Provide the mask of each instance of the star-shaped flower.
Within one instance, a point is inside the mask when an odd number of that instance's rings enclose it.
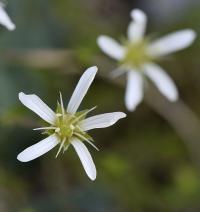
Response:
[[[77,112],[78,107],[79,107],[91,84],[92,83],[97,72],[97,67],[91,67],[86,70],[80,79],[76,87],[68,104],[67,109],[65,109],[63,103],[62,96],[60,93],[60,102],[58,102],[56,112],[52,111],[39,97],[33,94],[27,95],[23,93],[19,93],[19,98],[22,103],[27,107],[34,112],[50,125],[48,126],[34,129],[37,130],[44,130],[44,133],[48,135],[48,137],[41,141],[29,147],[22,152],[17,156],[17,159],[22,162],[27,162],[39,157],[49,151],[53,148],[59,144],[60,145],[56,156],[56,158],[62,149],[63,153],[67,150],[70,144],[74,147],[87,174],[91,180],[95,180],[96,176],[96,169],[94,163],[90,154],[83,142],[87,142],[97,149],[93,143],[93,139],[88,133],[88,131],[97,128],[103,128],[108,127],[116,123],[120,119],[126,117],[126,114],[119,112],[107,113],[86,118],[87,114],[95,108],[89,110],[85,110]]]
[[[9,30],[12,31],[16,28],[15,24],[13,23],[8,15],[5,10],[5,5],[2,3],[0,3],[0,24],[4,26]]]
[[[113,77],[119,76],[122,74],[126,73],[127,77],[127,82],[125,98],[125,103],[128,110],[133,111],[136,107],[143,99],[144,80],[144,76],[147,76],[155,85],[158,89],[168,100],[172,101],[176,101],[178,97],[178,92],[176,87],[172,79],[168,75],[160,66],[155,63],[163,57],[169,54],[185,48],[189,46],[194,40],[196,36],[195,32],[190,29],[180,30],[163,37],[154,41],[152,41],[144,36],[147,22],[147,18],[143,11],[138,9],[134,9],[131,13],[132,20],[129,25],[127,31],[128,37],[123,46],[111,38],[105,35],[99,36],[97,42],[102,51],[114,59],[118,60],[120,64],[119,68],[118,68],[112,72]]]

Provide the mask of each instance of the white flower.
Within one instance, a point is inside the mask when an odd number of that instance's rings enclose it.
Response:
[[[16,27],[15,25],[11,20],[7,14],[4,8],[5,8],[4,4],[2,3],[0,3],[0,24],[6,27],[8,30],[13,31]]]
[[[185,48],[189,46],[195,40],[196,34],[193,30],[189,29],[182,30],[172,33],[157,40],[149,42],[149,39],[144,37],[147,22],[147,18],[143,11],[138,9],[134,9],[131,13],[132,20],[128,27],[127,33],[128,37],[127,41],[122,45],[117,42],[111,38],[107,36],[103,35],[98,37],[97,43],[104,53],[116,60],[120,61],[120,67],[112,72],[113,77],[119,76],[127,72],[127,84],[125,98],[125,103],[128,110],[133,111],[140,102],[142,101],[143,97],[144,82],[143,77],[146,76],[151,80],[163,95],[171,101],[176,101],[178,97],[178,92],[176,87],[173,81],[163,69],[154,62],[169,54]]]
[[[90,153],[82,141],[86,141],[98,150],[93,143],[93,139],[89,136],[88,131],[97,128],[103,128],[108,127],[116,123],[120,119],[126,117],[126,114],[119,112],[107,113],[86,118],[87,114],[95,108],[78,112],[77,111],[78,107],[79,107],[91,84],[92,83],[97,72],[97,67],[91,67],[86,70],[80,79],[75,89],[69,102],[66,111],[63,105],[62,95],[60,93],[60,101],[58,104],[56,112],[52,111],[39,97],[33,94],[27,95],[23,93],[19,93],[19,98],[22,103],[27,107],[34,112],[50,125],[41,128],[37,128],[34,130],[43,130],[49,136],[38,143],[33,145],[26,149],[17,156],[17,159],[22,162],[27,162],[32,160],[44,154],[59,144],[60,145],[56,156],[56,158],[62,149],[63,153],[67,150],[70,144],[74,147],[87,174],[91,180],[95,180],[96,176],[96,169]]]

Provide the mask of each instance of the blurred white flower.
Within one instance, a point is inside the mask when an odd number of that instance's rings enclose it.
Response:
[[[48,137],[38,143],[33,145],[26,149],[17,156],[17,159],[22,162],[27,162],[32,160],[44,154],[59,144],[60,145],[56,156],[56,158],[62,149],[63,153],[67,150],[70,144],[74,147],[87,174],[91,180],[95,180],[96,176],[96,169],[90,153],[82,141],[86,141],[98,150],[96,146],[93,143],[93,139],[89,136],[88,131],[97,128],[103,128],[108,127],[116,123],[120,119],[126,117],[126,114],[119,112],[107,113],[86,118],[87,114],[95,108],[88,110],[84,110],[77,113],[77,110],[88,90],[97,72],[97,67],[91,67],[86,70],[80,79],[75,89],[69,102],[66,111],[63,104],[62,96],[60,92],[60,102],[58,103],[56,112],[54,112],[37,96],[33,94],[31,95],[27,95],[23,93],[19,93],[19,98],[22,103],[27,107],[34,112],[50,125],[45,127],[39,128],[34,129],[37,130],[44,130],[44,133],[48,135]]]
[[[142,101],[143,97],[144,81],[143,79],[145,75],[153,82],[158,89],[168,100],[172,101],[176,101],[178,97],[178,92],[176,87],[173,81],[163,69],[158,65],[154,63],[161,58],[169,54],[185,48],[189,46],[195,40],[196,34],[192,29],[188,29],[177,31],[161,38],[157,40],[149,42],[149,39],[144,36],[147,22],[147,18],[143,11],[138,9],[134,9],[131,13],[132,20],[129,25],[127,31],[128,39],[124,43],[124,45],[119,44],[118,42],[108,36],[102,35],[98,37],[97,43],[104,53],[120,62],[120,66],[112,72],[112,76],[116,77],[126,73],[127,77],[127,82],[125,98],[125,103],[128,110],[133,111],[140,102]]]
[[[2,3],[0,3],[0,24],[6,27],[7,29],[11,31],[15,30],[16,27],[14,23],[13,23],[8,15],[5,10],[5,5]]]

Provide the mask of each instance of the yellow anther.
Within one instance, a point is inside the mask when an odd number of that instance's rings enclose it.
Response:
[[[60,128],[56,128],[55,131],[56,133],[60,132]]]
[[[57,113],[56,115],[57,117],[61,117],[63,115],[61,113]]]

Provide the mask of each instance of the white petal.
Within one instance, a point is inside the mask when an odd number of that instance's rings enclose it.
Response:
[[[113,39],[107,36],[103,35],[98,37],[97,42],[102,51],[109,56],[114,59],[118,60],[122,60],[124,58],[126,51],[126,49],[116,41]]]
[[[81,77],[74,91],[70,100],[67,108],[67,112],[73,114],[76,112],[82,101],[88,90],[90,86],[93,81],[98,69],[97,68],[96,66],[92,67],[91,67],[86,70]]]
[[[155,64],[149,63],[145,65],[144,66],[144,71],[149,78],[151,79],[162,94],[171,101],[176,101],[178,97],[178,92],[176,86],[171,78],[162,68]]]
[[[140,72],[136,70],[132,70],[127,73],[127,83],[125,97],[125,103],[128,110],[131,111],[135,110],[136,106],[142,101],[143,97],[143,80]]]
[[[57,136],[55,135],[51,135],[45,139],[29,147],[22,152],[17,156],[17,159],[22,162],[27,162],[35,159],[46,153],[56,146],[59,142],[59,140]]]
[[[187,47],[190,46],[196,37],[196,33],[192,30],[188,29],[184,30],[182,30],[172,33],[161,38],[155,41],[150,44],[148,49],[147,50],[148,53],[153,56],[162,56],[178,51]]]
[[[34,112],[44,120],[49,123],[52,124],[54,124],[56,118],[56,114],[42,101],[39,97],[33,94],[29,95],[27,95],[22,92],[20,92],[19,95],[19,99],[22,103],[24,105]]]
[[[4,8],[4,6],[1,2],[0,4],[0,24],[1,24],[7,28],[7,29],[12,31],[13,30],[16,28],[15,25],[11,20],[7,14]]]
[[[139,9],[133,9],[131,12],[131,17],[134,21],[135,20],[139,22],[143,22],[147,20],[146,14],[141,10]]]
[[[87,148],[83,143],[84,142],[79,141],[79,140],[74,138],[71,142],[71,143],[73,146],[78,155],[83,166],[88,176],[91,180],[95,180],[96,178],[96,168],[92,158]]]
[[[128,27],[128,36],[129,40],[133,42],[137,42],[142,39],[143,39],[145,33],[147,20],[146,14],[142,11],[138,9],[134,9],[131,13],[132,20]]]
[[[112,113],[107,113],[94,116],[88,118],[80,122],[80,127],[85,131],[86,131],[97,128],[105,128],[110,126],[116,123],[119,119],[127,117],[126,116],[126,114],[122,112],[114,112]]]

